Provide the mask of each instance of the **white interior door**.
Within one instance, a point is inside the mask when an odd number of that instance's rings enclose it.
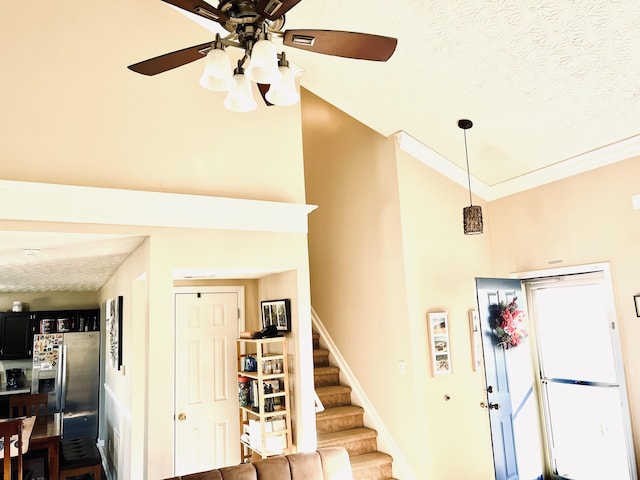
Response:
[[[208,291],[204,288],[192,293],[175,293],[176,348],[175,352],[175,475],[182,475],[224,466],[240,463],[238,413],[236,343],[239,331],[244,302],[242,287],[235,291]]]

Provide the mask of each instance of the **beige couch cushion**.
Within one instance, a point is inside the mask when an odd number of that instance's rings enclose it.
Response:
[[[307,453],[298,453],[287,455],[291,471],[291,479],[317,480],[323,480],[323,467],[319,456],[317,452],[311,452]]]
[[[346,450],[342,447],[329,447],[319,449],[314,452],[289,454],[285,456],[274,456],[251,463],[221,468],[214,470],[175,477],[167,480],[353,480],[349,458]]]

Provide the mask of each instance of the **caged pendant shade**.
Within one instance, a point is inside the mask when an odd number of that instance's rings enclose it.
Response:
[[[483,233],[483,222],[481,205],[473,205],[471,188],[469,164],[467,143],[466,130],[470,129],[474,124],[468,119],[462,119],[458,121],[458,127],[462,129],[464,133],[465,151],[467,171],[470,205],[470,206],[463,208],[463,218],[464,232],[466,235],[479,234]]]

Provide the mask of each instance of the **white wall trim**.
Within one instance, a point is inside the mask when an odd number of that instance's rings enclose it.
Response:
[[[378,446],[379,450],[393,456],[393,474],[395,478],[400,478],[404,480],[411,480],[416,478],[408,462],[382,420],[360,384],[344,359],[312,306],[311,311],[312,322],[315,329],[320,336],[323,345],[329,350],[332,361],[340,370],[340,376],[344,378],[345,383],[352,388],[352,397],[355,401],[354,403],[363,407],[365,411],[365,426],[374,429],[378,432]]]
[[[126,408],[124,404],[120,400],[106,382],[104,385],[105,392],[111,399],[118,408],[118,413],[122,414],[123,418],[127,420],[130,423],[132,423],[132,415],[130,410]]]
[[[634,210],[640,210],[640,194],[637,194],[632,196],[632,205]]]
[[[610,277],[610,266],[609,262],[602,262],[600,263],[596,263],[568,266],[530,271],[517,272],[510,275],[511,278],[526,280],[527,279],[543,278],[566,275],[580,274],[603,271],[607,277]]]
[[[14,201],[0,203],[0,220],[11,220],[146,226],[298,233],[307,233],[307,215],[317,207],[313,205],[196,195],[93,187],[14,181],[0,180],[0,197]]]
[[[640,155],[640,134],[556,163],[547,167],[492,185],[486,184],[471,175],[471,191],[486,201],[491,201],[598,168]],[[399,148],[465,188],[469,188],[466,171],[409,135],[404,130],[395,134]]]

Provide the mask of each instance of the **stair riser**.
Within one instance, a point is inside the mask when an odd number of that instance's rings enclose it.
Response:
[[[389,463],[373,466],[369,466],[361,468],[356,468],[352,469],[353,476],[353,480],[384,480],[389,479],[393,477],[392,470],[392,466],[391,462],[387,462]]]
[[[375,451],[377,450],[377,441],[375,437],[368,438],[360,438],[352,440],[348,439],[344,439],[332,441],[327,441],[319,442],[318,445],[320,447],[341,446],[345,448],[350,456],[358,455]]]
[[[314,384],[316,388],[318,387],[335,385],[339,385],[340,381],[338,372],[333,373],[318,374],[314,374]]]
[[[334,432],[347,429],[362,427],[363,425],[363,414],[356,414],[354,415],[344,415],[339,417],[317,420],[316,427],[319,434],[323,433]]]
[[[351,398],[350,393],[340,393],[342,394],[330,395],[325,395],[319,394],[319,397],[324,407],[328,408],[340,406],[346,406],[351,404]]]
[[[325,367],[329,366],[329,359],[328,354],[315,354],[314,352],[314,367]]]

